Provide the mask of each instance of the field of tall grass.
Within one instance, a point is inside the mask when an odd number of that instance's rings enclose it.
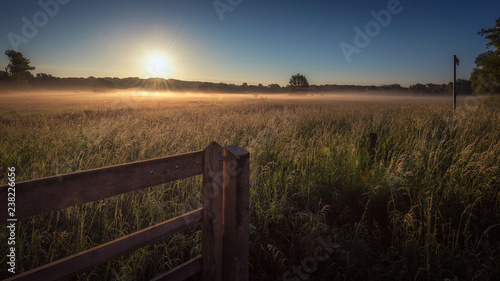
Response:
[[[250,245],[250,280],[496,280],[500,274],[500,107],[484,104],[460,107],[454,114],[449,101],[416,99],[362,101],[306,98],[277,99],[260,97],[198,99],[163,99],[156,97],[149,102],[110,103],[103,102],[60,104],[57,100],[23,105],[23,100],[0,107],[0,184],[7,183],[7,167],[15,166],[18,181],[165,156],[203,149],[213,140],[222,145],[238,145],[251,152]],[[28,270],[117,238],[183,213],[201,207],[201,178],[195,177],[23,220],[17,224],[18,270]],[[134,252],[78,276],[74,280],[147,280],[201,253],[201,231],[198,227]],[[370,133],[379,134],[375,158],[370,160]],[[0,253],[7,253],[7,229],[0,229]],[[0,256],[1,278],[8,277],[6,255]]]

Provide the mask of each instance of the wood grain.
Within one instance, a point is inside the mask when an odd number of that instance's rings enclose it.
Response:
[[[56,176],[20,182],[15,186],[16,204],[15,217],[19,220],[36,215],[106,198],[128,192],[133,191],[171,181],[193,176],[203,172],[203,150],[190,153],[156,159],[119,165]],[[7,204],[0,204],[0,223],[4,224],[8,217]],[[0,198],[7,198],[8,185],[1,185],[0,190]]]
[[[223,280],[245,281],[249,281],[249,200],[250,196],[249,191],[249,152],[237,146],[226,146],[224,149],[224,160],[223,164],[224,174],[224,184],[223,188],[224,192],[223,209],[224,222],[223,229],[223,242],[224,246],[223,251]]]
[[[185,214],[126,236],[101,245],[68,257],[12,277],[5,280],[35,280],[39,281],[52,280],[64,280],[76,274],[83,272],[96,266],[150,244],[161,239],[196,225],[202,221],[202,210],[201,208]]]
[[[223,177],[222,166],[223,148],[213,141],[205,150],[204,159],[205,166],[203,176],[203,213],[202,236],[203,276],[203,280],[210,281],[222,281],[222,244],[223,240],[222,225],[223,216],[222,212],[223,196]]]

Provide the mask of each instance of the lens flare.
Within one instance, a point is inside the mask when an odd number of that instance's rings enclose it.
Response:
[[[168,78],[172,73],[172,66],[171,62],[166,55],[159,53],[154,53],[146,57],[145,63],[146,73],[149,78]]]

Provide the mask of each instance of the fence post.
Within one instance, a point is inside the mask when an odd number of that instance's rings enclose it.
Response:
[[[240,281],[248,281],[249,277],[249,177],[249,152],[237,146],[226,146],[224,149],[224,160],[223,164],[224,176],[223,191],[224,189],[223,210],[223,215],[224,219],[223,226],[224,235],[223,244],[223,280]]]
[[[456,55],[453,55],[453,87],[452,85],[453,97],[454,102],[453,105],[453,110],[456,110],[456,99],[458,90],[456,80],[456,66],[459,65],[459,60]]]
[[[223,148],[216,143],[211,142],[204,151],[204,156],[203,160],[204,164],[203,173],[203,210],[202,233],[202,257],[203,263],[202,268],[203,280],[214,281],[222,281],[222,269],[223,261],[222,257],[223,235],[223,180],[223,164],[222,166]]]

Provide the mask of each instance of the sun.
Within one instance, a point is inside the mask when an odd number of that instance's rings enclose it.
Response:
[[[147,76],[151,77],[167,78],[172,75],[173,68],[170,60],[165,54],[159,53],[151,53],[146,57],[145,62],[145,68]]]

